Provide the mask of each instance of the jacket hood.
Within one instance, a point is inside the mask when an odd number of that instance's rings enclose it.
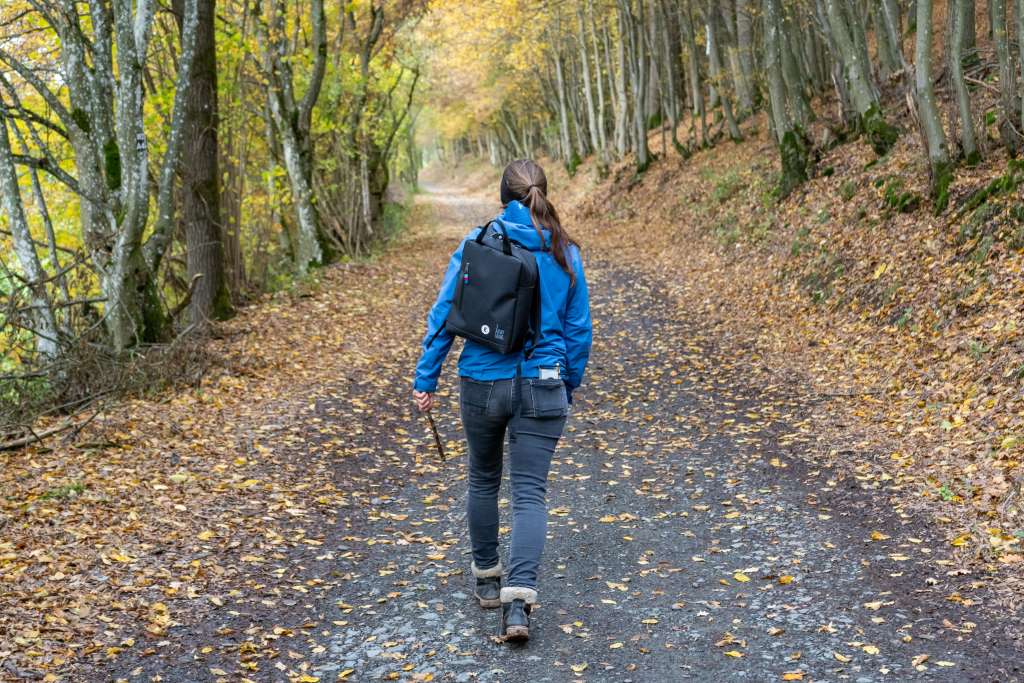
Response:
[[[533,225],[529,209],[518,200],[512,200],[498,217],[505,223],[510,239],[515,240],[531,251],[540,251],[549,250],[551,246],[551,236],[548,228],[542,228],[543,240]]]

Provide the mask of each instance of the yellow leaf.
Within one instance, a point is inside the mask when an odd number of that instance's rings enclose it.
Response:
[[[966,534],[959,536],[951,541],[950,544],[956,547],[961,547],[965,545],[969,542],[970,536]]]
[[[783,673],[782,680],[787,681],[803,681],[804,672],[800,671],[792,671]]]
[[[123,554],[119,553],[112,553],[108,555],[110,558],[119,562],[125,563],[129,563],[133,562],[133,559]]]
[[[888,268],[888,264],[882,262],[875,270],[873,274],[872,279],[877,279],[886,272],[887,268]]]
[[[862,649],[865,653],[873,655],[879,654],[879,648],[873,645],[864,645]]]
[[[739,658],[744,656],[742,652],[735,650],[732,650],[724,652],[725,655],[730,657]]]
[[[741,572],[736,572],[732,577],[737,581],[743,583],[750,581],[750,577],[745,574]]]
[[[833,655],[835,659],[843,663],[847,663],[851,661],[851,657],[842,654],[834,651]]]
[[[616,643],[612,643],[609,647],[609,649],[618,649],[623,647],[623,643],[621,642],[614,642]]]
[[[784,575],[779,577],[778,582],[783,585],[788,585],[793,581],[794,577],[791,575]]]
[[[870,536],[871,540],[878,541],[885,540],[891,537],[879,531],[872,531]]]
[[[345,679],[354,672],[354,669],[345,669],[338,674],[337,679],[341,680]]]
[[[572,671],[576,673],[581,673],[588,668],[588,663],[582,663],[580,664],[571,665]]]
[[[658,623],[658,619],[650,618],[645,619],[641,620],[641,623],[649,625],[657,624]]]
[[[617,521],[616,517],[612,515],[604,515],[597,521],[604,523],[611,523]]]
[[[196,535],[198,539],[204,541],[209,540],[215,536],[215,532],[211,530],[205,530]]]

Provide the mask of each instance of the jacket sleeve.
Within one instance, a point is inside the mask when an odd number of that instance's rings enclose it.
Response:
[[[569,292],[564,330],[567,358],[567,374],[566,383],[570,392],[581,384],[590,353],[592,341],[592,325],[590,313],[588,288],[584,273],[582,259],[578,250],[574,250],[574,263],[576,282]]]
[[[428,315],[427,322],[427,331],[422,342],[422,352],[415,371],[414,390],[428,392],[435,392],[444,361],[454,341],[454,336],[445,329],[445,322],[450,310],[456,288],[457,278],[461,268],[462,253],[467,240],[475,237],[476,230],[463,241],[452,255],[445,273],[437,298]]]

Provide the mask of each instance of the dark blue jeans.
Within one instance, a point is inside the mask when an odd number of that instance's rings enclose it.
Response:
[[[563,430],[568,412],[566,391],[562,380],[522,378],[520,386],[520,414],[515,417],[513,409],[513,380],[479,381],[463,377],[460,384],[460,408],[469,448],[468,522],[474,563],[481,570],[498,565],[498,498],[503,466],[503,451],[506,429],[510,430],[509,449],[509,464],[512,501],[512,529],[506,585],[536,589],[539,564],[546,536],[547,515],[546,500],[547,479],[553,453]]]

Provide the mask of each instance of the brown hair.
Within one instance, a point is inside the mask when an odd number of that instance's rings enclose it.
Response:
[[[575,271],[568,262],[569,245],[578,245],[568,234],[562,226],[557,211],[547,197],[547,180],[543,169],[531,159],[519,159],[509,163],[504,170],[502,180],[503,189],[507,188],[509,196],[520,201],[529,209],[534,228],[543,239],[541,228],[547,228],[551,234],[551,249],[554,259],[569,276],[571,285],[575,286]]]

